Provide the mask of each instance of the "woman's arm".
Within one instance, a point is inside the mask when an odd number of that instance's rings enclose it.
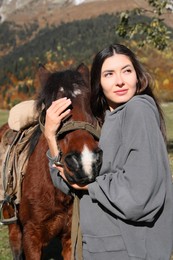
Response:
[[[61,171],[63,172],[63,168],[61,167],[62,169],[57,169],[57,168],[54,163],[55,159],[55,157],[51,157],[50,152],[50,150],[48,150],[46,156],[47,154],[47,157],[49,161],[49,168],[52,181],[55,187],[59,189],[66,194],[70,194],[71,192],[71,188],[69,184],[68,186],[68,184],[60,175]]]
[[[65,117],[69,116],[71,111],[70,109],[67,109],[71,103],[71,100],[66,98],[62,98],[52,102],[52,105],[48,108],[46,112],[45,127],[44,135],[45,135],[49,148],[51,156],[53,157],[58,156],[59,153],[56,141],[56,133],[60,126],[62,121]]]
[[[59,153],[59,152],[56,140],[56,133],[58,130],[61,124],[62,120],[66,117],[70,115],[71,110],[69,109],[68,108],[72,101],[66,98],[61,98],[61,99],[54,101],[51,106],[47,109],[46,113],[45,124],[45,129],[44,134],[47,141],[49,147],[49,151],[47,152],[47,156],[49,160],[49,166],[51,178],[55,187],[56,187],[63,191],[63,192],[68,194],[70,190],[70,188],[67,183],[66,184],[59,174],[61,170],[63,173],[63,168],[61,167],[57,169],[54,164],[55,160],[57,160]]]

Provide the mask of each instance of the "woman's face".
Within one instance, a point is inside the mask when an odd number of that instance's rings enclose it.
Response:
[[[114,55],[106,59],[103,64],[101,70],[101,84],[103,91],[104,94],[107,100],[107,101],[111,111],[112,110],[119,106],[119,105],[128,101],[134,96],[136,91],[137,77],[135,70],[128,56],[121,54],[114,54]]]

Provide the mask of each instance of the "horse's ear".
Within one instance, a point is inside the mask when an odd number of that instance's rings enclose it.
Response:
[[[38,71],[38,75],[40,82],[41,86],[44,87],[47,82],[47,81],[51,74],[45,67],[44,65],[40,64],[39,65]]]
[[[88,86],[89,82],[89,68],[83,63],[82,63],[77,67],[77,71],[81,73],[83,77],[83,78]]]

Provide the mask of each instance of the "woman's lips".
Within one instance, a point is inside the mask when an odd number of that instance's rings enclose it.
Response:
[[[118,95],[123,95],[127,93],[128,89],[123,89],[119,90],[113,92],[116,93]]]

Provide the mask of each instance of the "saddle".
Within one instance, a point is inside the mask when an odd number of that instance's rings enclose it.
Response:
[[[31,137],[33,133],[38,126],[38,124],[33,125],[35,126],[31,126],[25,129],[21,129],[20,131],[16,131],[11,129],[6,130],[6,131],[3,135],[0,145],[0,163],[1,167],[0,172],[0,222],[4,224],[9,224],[14,223],[17,219],[17,204],[19,204],[21,199],[21,185],[26,169],[28,162],[29,156],[28,158],[29,142]],[[13,211],[12,218],[5,218],[4,213],[4,208],[10,207]]]

